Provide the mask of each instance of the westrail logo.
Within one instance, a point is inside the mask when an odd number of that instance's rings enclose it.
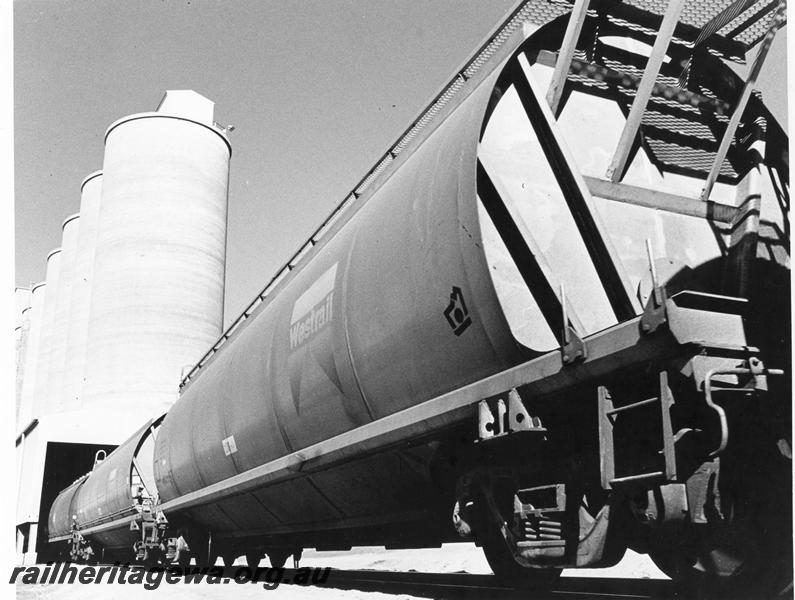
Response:
[[[291,324],[289,333],[290,339],[290,349],[293,350],[314,336],[325,327],[331,321],[333,313],[333,301],[334,293],[330,292],[322,302],[313,307],[311,311]]]
[[[472,321],[468,314],[468,310],[464,301],[463,294],[459,287],[453,286],[448,305],[444,312],[445,318],[456,336],[459,336],[471,325]]]
[[[332,321],[337,263],[335,263],[315,280],[296,300],[293,306],[290,322],[289,334],[291,351],[296,349],[311,339],[329,325]]]

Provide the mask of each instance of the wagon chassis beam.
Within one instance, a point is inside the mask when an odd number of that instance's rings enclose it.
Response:
[[[639,316],[583,339],[588,348],[588,358],[573,364],[564,363],[560,350],[554,350],[529,361],[341,434],[163,503],[154,508],[159,511],[182,510],[251,491],[263,485],[297,477],[304,473],[316,471],[403,443],[407,439],[422,438],[468,420],[477,419],[478,403],[485,398],[495,397],[513,388],[535,395],[546,395],[584,384],[594,384],[619,370],[642,366],[649,362],[696,355],[704,349],[718,347],[745,355],[751,350],[746,347],[734,346],[721,340],[700,340],[685,337],[691,329],[688,325],[695,320],[709,320],[712,311],[694,310],[690,307],[679,310],[675,296],[666,300],[669,324],[652,334],[644,334]],[[699,295],[692,292],[685,292],[677,296]]]

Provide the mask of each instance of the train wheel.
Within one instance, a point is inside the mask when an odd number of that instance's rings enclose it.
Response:
[[[234,553],[227,553],[222,556],[222,559],[225,567],[230,568],[233,566],[236,559],[238,555]]]
[[[524,567],[517,563],[500,533],[490,529],[488,534],[483,541],[483,551],[489,565],[497,578],[509,585],[523,588],[543,590],[551,587],[560,576],[562,570],[553,568],[530,568]]]
[[[650,550],[650,557],[660,569],[675,581],[683,595],[694,600],[745,600],[751,598],[761,600],[792,598],[792,569],[786,558],[766,556],[769,553],[757,552],[758,546],[752,543],[745,547],[739,539],[731,541],[725,539],[716,544],[704,540],[699,551],[687,553],[679,551],[659,548]]]
[[[200,568],[209,568],[215,566],[216,561],[219,557],[218,554],[214,553],[209,554],[205,551],[200,554],[194,555],[193,558],[196,566]]]
[[[659,568],[678,583],[688,598],[731,600],[749,599],[760,600],[792,597],[792,547],[791,462],[769,453],[762,456],[749,456],[738,464],[721,458],[720,482],[714,481],[710,494],[712,505],[708,523],[692,527],[679,538],[653,539],[649,554]],[[760,471],[758,478],[753,475],[752,469]]]
[[[245,554],[246,562],[247,566],[251,569],[256,569],[259,565],[262,558],[262,554],[258,552],[250,552]]]
[[[268,556],[271,567],[276,568],[283,568],[287,560],[291,553],[289,551],[281,549],[274,549],[271,551],[267,552],[267,557]]]
[[[194,560],[196,567],[213,567],[219,556],[215,549],[211,546],[209,533],[198,530],[188,532],[185,537],[190,550],[190,557]]]
[[[488,509],[489,503],[485,495],[480,495],[475,501],[477,512],[475,530],[482,532],[479,536],[486,559],[496,577],[507,585],[528,589],[544,590],[552,586],[561,574],[562,569],[526,567],[518,563],[501,531],[497,521],[502,519],[502,526],[506,526],[506,521],[512,517],[514,488],[510,485],[498,485],[491,488],[494,494],[493,507],[500,515],[500,519]]]

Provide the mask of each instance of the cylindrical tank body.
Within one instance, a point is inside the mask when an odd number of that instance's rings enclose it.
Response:
[[[48,404],[49,392],[49,381],[51,373],[51,362],[54,336],[53,335],[57,302],[57,292],[59,288],[59,279],[61,263],[61,247],[50,252],[47,258],[46,277],[47,293],[44,299],[37,362],[36,384],[33,401],[32,416],[37,417]]]
[[[68,350],[65,363],[64,398],[67,407],[80,407],[85,364],[89,314],[92,282],[102,184],[102,171],[96,171],[85,178],[81,185],[80,223],[74,266],[74,281],[71,297],[67,342]]]
[[[52,354],[50,364],[50,373],[48,377],[48,393],[51,399],[44,409],[46,413],[59,412],[66,409],[64,393],[65,389],[65,366],[68,349],[68,333],[71,298],[75,280],[75,261],[80,224],[79,214],[74,214],[65,219],[62,228],[61,263],[52,336]]]
[[[73,516],[76,516],[76,499],[80,490],[86,479],[85,475],[59,493],[52,505],[49,515],[48,526],[48,538],[50,542],[62,541],[70,537],[72,530]]]
[[[227,139],[211,124],[181,117],[177,114],[145,113],[118,120],[107,131],[97,242],[87,344],[83,407],[102,409],[123,405],[138,407],[143,417],[162,412],[176,400],[181,372],[186,366],[194,364],[221,333],[223,307],[227,194],[230,151]]]
[[[129,519],[137,517],[143,508],[135,496],[141,483],[141,476],[133,463],[135,459],[143,449],[144,456],[151,457],[151,450],[154,421],[150,420],[101,462],[97,464],[89,475],[73,503],[73,511],[77,518],[77,524],[83,535],[103,548],[131,548],[135,540],[140,538],[140,530],[131,531]],[[156,494],[156,489],[147,489],[146,498],[153,498]],[[55,508],[54,505],[50,515],[52,521]]]
[[[41,282],[33,286],[30,299],[31,305],[28,315],[29,327],[24,360],[24,374],[20,397],[20,403],[17,409],[17,428],[24,428],[32,419],[33,399],[36,388],[37,372],[40,353],[40,342],[42,330],[42,313],[46,290],[46,282]]]
[[[351,206],[340,229],[317,244],[315,253],[294,270],[188,385],[166,417],[155,447],[155,474],[161,499],[168,501],[418,403],[532,357],[535,353],[516,341],[502,311],[483,248],[475,178],[478,132],[491,90],[490,83],[470,96],[358,209]],[[278,525],[366,516],[377,506],[383,513],[420,510],[433,492],[423,469],[402,467],[418,460],[375,458],[366,463],[344,465],[345,475],[313,474],[190,509],[190,516],[218,532],[261,530]]]

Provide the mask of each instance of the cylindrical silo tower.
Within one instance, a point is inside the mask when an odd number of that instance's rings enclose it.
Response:
[[[222,331],[228,174],[231,149],[227,139],[213,122],[213,103],[192,91],[168,92],[157,112],[132,115],[112,124],[106,134],[102,189],[88,334],[83,407],[92,410],[114,410],[133,407],[144,417],[160,413],[176,400],[180,375],[185,366],[194,364],[217,339]]]
[[[67,351],[64,370],[64,399],[66,408],[77,408],[81,406],[82,387],[85,363],[89,313],[94,261],[102,184],[102,171],[96,171],[85,178],[81,184],[80,225],[78,233],[77,247],[74,264],[74,283],[72,288],[67,339]]]
[[[40,353],[40,342],[42,323],[42,312],[46,290],[46,282],[41,282],[32,287],[30,299],[30,309],[27,313],[29,326],[24,359],[24,365],[23,369],[24,373],[22,384],[20,402],[17,408],[17,429],[25,428],[32,418],[33,398],[36,387],[37,370]]]
[[[21,399],[21,390],[24,377],[24,364],[29,332],[29,318],[30,298],[31,292],[29,288],[20,287],[16,287],[14,296],[15,300],[15,352],[16,377],[16,404],[18,412]]]
[[[51,370],[50,366],[52,355],[53,331],[54,327],[61,262],[61,247],[50,252],[47,258],[46,275],[47,292],[45,296],[42,311],[41,333],[39,341],[39,346],[36,359],[37,363],[36,383],[32,407],[32,416],[37,418],[50,402],[49,398],[48,382],[50,378]]]
[[[22,310],[21,317],[21,322],[15,329],[15,346],[16,384],[15,391],[16,409],[18,415],[21,403],[22,389],[24,381],[27,351],[30,334],[30,312],[31,308],[28,306]]]
[[[57,292],[57,300],[53,325],[50,370],[48,377],[48,393],[50,399],[44,408],[45,413],[58,412],[65,409],[64,386],[66,378],[64,368],[68,351],[67,344],[71,299],[75,278],[75,260],[80,223],[79,214],[74,214],[65,219],[62,226],[61,264]]]
[[[24,310],[30,306],[30,296],[31,292],[29,288],[16,286],[15,289],[15,326],[22,326],[22,314]]]

